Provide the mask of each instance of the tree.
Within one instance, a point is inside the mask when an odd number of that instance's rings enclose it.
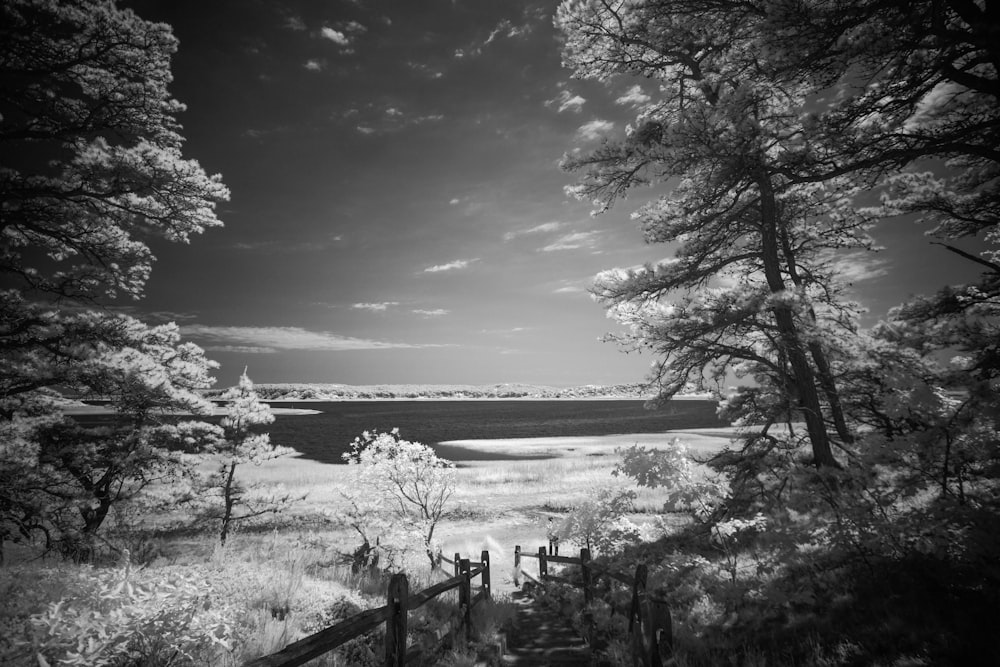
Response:
[[[370,522],[385,529],[392,527],[397,531],[413,531],[418,535],[432,570],[440,565],[439,549],[435,548],[434,537],[435,528],[445,513],[446,506],[455,489],[454,467],[452,463],[437,456],[431,448],[423,444],[404,440],[399,436],[398,428],[389,433],[380,433],[376,435],[366,432],[352,443],[351,450],[343,455],[344,460],[356,470],[356,477],[346,494],[354,509],[349,519],[370,546],[369,536],[364,524]],[[390,546],[392,541],[379,540],[380,545]],[[405,534],[395,539],[406,539]]]
[[[604,212],[633,187],[679,179],[670,193],[636,212],[648,242],[677,244],[675,259],[635,270],[606,272],[597,278],[593,292],[631,331],[617,339],[627,346],[652,348],[663,360],[653,372],[662,399],[668,399],[688,383],[722,378],[729,371],[752,376],[767,394],[782,398],[766,412],[770,424],[795,411],[803,417],[816,466],[837,467],[828,431],[835,430],[841,445],[851,442],[830,357],[836,352],[835,338],[854,333],[854,305],[844,300],[834,275],[844,251],[867,251],[874,246],[866,231],[873,219],[850,206],[858,186],[843,180],[796,184],[784,175],[786,161],[798,162],[810,148],[803,140],[798,112],[806,106],[810,87],[760,75],[767,68],[754,27],[760,24],[751,3],[649,2],[601,2],[596,0],[561,4],[556,20],[565,37],[564,61],[578,76],[605,81],[621,75],[640,75],[656,80],[664,96],[643,106],[622,142],[607,142],[589,154],[577,152],[565,156],[564,168],[585,173],[572,193],[592,200]]]
[[[211,407],[194,392],[211,384],[210,363],[198,347],[181,342],[175,325],[148,327],[135,318],[107,310],[112,298],[140,298],[153,261],[147,238],[186,242],[193,235],[220,224],[214,208],[229,195],[219,176],[208,176],[196,161],[182,158],[180,127],[175,117],[184,107],[169,95],[170,59],[178,46],[168,25],[147,22],[110,1],[11,0],[0,8],[0,277],[0,430],[13,436],[0,445],[5,485],[1,538],[50,525],[60,512],[53,498],[97,504],[82,520],[82,530],[94,533],[107,513],[107,504],[130,494],[179,447],[189,446],[195,429],[179,426],[171,412],[205,413]],[[64,423],[47,387],[86,396],[111,396],[119,415],[110,431]]]
[[[218,470],[206,478],[198,490],[197,499],[199,503],[209,503],[205,516],[219,523],[220,544],[225,545],[232,525],[268,514],[278,513],[292,501],[291,495],[264,491],[259,485],[247,484],[236,478],[237,466],[249,463],[255,465],[294,453],[293,449],[272,444],[268,434],[258,432],[260,426],[273,423],[274,417],[268,405],[260,402],[253,385],[245,370],[236,386],[225,392],[221,398],[227,401],[226,414],[221,423],[223,435],[210,450],[219,458]]]
[[[557,532],[558,538],[578,545],[592,552],[596,550],[601,556],[611,556],[639,540],[639,528],[627,518],[626,514],[634,509],[635,491],[606,488],[600,490],[596,495],[577,506],[564,518]]]

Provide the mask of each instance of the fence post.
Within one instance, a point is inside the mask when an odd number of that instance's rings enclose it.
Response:
[[[454,563],[454,573],[457,577],[460,573],[460,563],[461,555],[457,551],[454,555],[453,565]]]
[[[547,576],[548,572],[547,563],[546,548],[543,546],[539,548],[538,552],[539,562],[539,581],[542,581],[543,578]]]
[[[390,615],[386,622],[385,651],[385,666],[390,667],[402,667],[405,663],[406,655],[408,582],[405,574],[395,574],[390,580],[387,593],[387,604],[390,609]]]
[[[484,598],[488,600],[491,598],[491,584],[490,561],[490,556],[488,550],[483,550],[481,554],[481,560],[483,564],[483,570],[481,576],[482,589],[484,593]]]
[[[513,578],[515,587],[520,587],[521,556],[521,546],[516,544],[514,554],[514,569]]]
[[[629,614],[629,631],[632,647],[633,661],[646,667],[650,666],[649,654],[644,641],[641,613],[641,604],[644,600],[647,577],[647,565],[639,564],[636,569],[632,589],[632,597]]]
[[[591,571],[589,565],[591,558],[590,550],[586,548],[582,548],[580,554],[582,579],[583,583],[585,604],[589,604],[592,600]]]
[[[469,572],[470,574],[470,563],[469,559],[460,559],[460,574],[464,577],[459,589],[459,602],[462,615],[466,641],[469,641],[471,637],[471,586]]]
[[[672,621],[667,602],[661,595],[651,595],[647,597],[645,623],[647,627],[647,644],[650,656],[650,664],[657,667],[667,664],[673,654],[672,629]]]

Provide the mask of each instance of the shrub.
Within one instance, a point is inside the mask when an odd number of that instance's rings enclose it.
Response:
[[[232,611],[219,601],[206,581],[199,576],[177,570],[131,571],[127,569],[99,569],[87,566],[72,569],[56,568],[18,573],[18,568],[6,573],[10,577],[30,575],[39,578],[41,585],[31,584],[33,602],[37,605],[49,593],[58,591],[62,579],[62,593],[57,601],[44,602],[41,610],[28,615],[24,606],[19,615],[6,618],[11,641],[3,660],[17,661],[32,654],[39,665],[84,665],[143,664],[167,665],[214,662],[231,650]]]

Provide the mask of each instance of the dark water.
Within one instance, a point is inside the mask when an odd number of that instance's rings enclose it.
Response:
[[[330,463],[339,463],[350,442],[364,431],[381,432],[398,427],[403,438],[434,446],[440,455],[455,461],[486,458],[481,454],[450,446],[435,446],[444,440],[603,435],[641,433],[657,433],[672,429],[710,427],[726,425],[715,417],[715,401],[689,400],[672,402],[657,410],[647,410],[640,400],[588,400],[392,401],[307,402],[268,401],[273,408],[304,408],[322,411],[316,415],[278,415],[275,422],[268,427],[272,442],[293,447],[307,458]],[[491,454],[490,459],[514,458]]]

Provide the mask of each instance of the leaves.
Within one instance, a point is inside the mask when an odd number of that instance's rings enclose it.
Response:
[[[342,456],[355,472],[352,488],[342,491],[350,506],[345,521],[359,532],[367,544],[378,543],[381,548],[405,552],[409,541],[415,536],[420,540],[433,568],[436,564],[438,550],[433,539],[436,526],[444,515],[447,504],[455,489],[454,464],[437,456],[431,448],[421,443],[403,440],[396,428],[389,433],[365,433],[351,444],[351,450]]]

